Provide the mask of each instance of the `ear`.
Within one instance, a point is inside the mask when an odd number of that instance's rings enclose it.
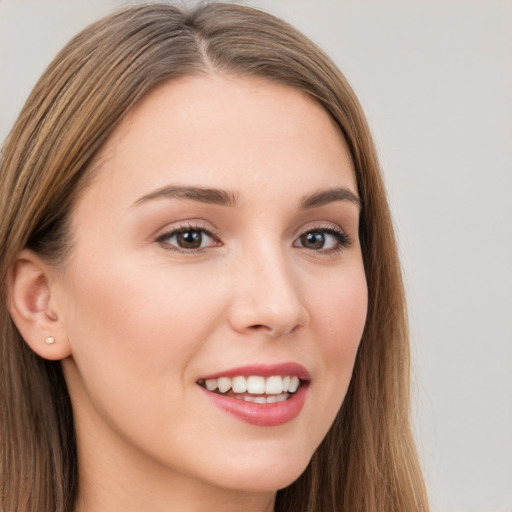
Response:
[[[64,359],[71,354],[69,342],[63,325],[59,318],[58,306],[52,301],[51,279],[50,268],[36,255],[32,251],[24,250],[18,256],[11,268],[7,282],[8,294],[8,305],[11,316],[21,335],[34,352],[45,359],[54,360]]]

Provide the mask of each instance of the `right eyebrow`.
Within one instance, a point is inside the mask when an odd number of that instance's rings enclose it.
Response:
[[[210,204],[215,204],[225,206],[236,206],[238,203],[238,198],[236,194],[232,192],[220,189],[191,186],[177,186],[172,185],[162,187],[141,197],[134,202],[132,207],[152,200],[164,198],[173,199],[185,199]]]

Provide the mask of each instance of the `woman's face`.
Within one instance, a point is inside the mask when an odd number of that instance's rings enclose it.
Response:
[[[63,362],[74,409],[83,472],[108,473],[110,465],[118,471],[170,482],[207,484],[219,488],[269,492],[287,485],[299,476],[330,427],[345,397],[366,318],[367,290],[358,233],[359,206],[351,157],[339,130],[320,106],[295,89],[254,78],[203,76],[177,79],[156,89],[125,117],[102,151],[99,166],[72,213],[73,253],[55,278],[52,293],[73,354]]]

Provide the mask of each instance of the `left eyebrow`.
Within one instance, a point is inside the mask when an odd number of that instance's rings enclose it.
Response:
[[[357,205],[360,210],[361,206],[361,201],[359,197],[350,190],[341,186],[340,188],[337,188],[319,191],[304,197],[301,202],[300,208],[304,210],[322,206],[337,201],[348,201]]]

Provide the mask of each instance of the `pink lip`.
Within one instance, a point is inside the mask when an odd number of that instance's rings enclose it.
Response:
[[[303,381],[308,381],[312,379],[307,369],[303,366],[299,364],[291,362],[271,365],[252,365],[230,369],[201,377],[205,380],[226,377],[231,377],[256,375],[265,377],[277,375],[286,376],[296,376]]]
[[[230,369],[201,377],[205,380],[218,378],[256,375],[265,377],[274,375],[289,376],[298,376],[302,383],[298,390],[285,401],[266,404],[259,404],[238,399],[216,393],[199,386],[200,391],[220,409],[230,415],[247,423],[259,426],[277,426],[288,422],[298,416],[304,405],[311,377],[307,369],[301,365],[292,362],[280,364],[268,365],[252,365]]]
[[[298,390],[285,401],[266,404],[258,404],[238,399],[225,396],[209,391],[204,388],[198,386],[199,390],[220,409],[232,416],[240,420],[250,424],[267,427],[281,425],[290,421],[299,415],[305,402],[308,386],[309,385],[305,384],[300,386]]]

